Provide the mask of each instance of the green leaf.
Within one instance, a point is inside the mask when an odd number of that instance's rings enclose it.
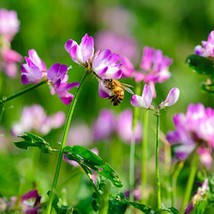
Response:
[[[57,151],[55,149],[51,148],[50,144],[42,138],[34,134],[27,132],[26,132],[22,135],[20,136],[18,136],[24,140],[15,142],[13,143],[19,148],[28,150],[27,149],[30,147],[37,147],[42,150],[41,151],[45,153],[49,153],[53,151]]]
[[[97,155],[88,149],[78,145],[73,145],[75,146],[67,146],[64,148],[64,152],[66,156],[69,160],[73,160],[79,163],[82,168],[86,171],[86,173],[92,174],[92,170],[96,171],[99,174],[105,177],[111,181],[114,185],[118,187],[122,187],[122,183],[119,178],[119,177],[115,171],[110,166],[110,165],[103,161],[102,158]]]
[[[137,209],[142,211],[143,213],[148,214],[154,214],[155,212],[149,207],[148,207],[144,204],[139,203],[135,202],[128,202],[129,204]]]
[[[214,75],[214,65],[213,61],[207,58],[197,55],[191,55],[187,57],[186,61],[191,68],[196,72],[200,74],[212,76]]]
[[[206,83],[202,83],[201,87],[203,91],[207,92],[211,94],[213,94],[214,92],[214,84],[212,83],[208,83],[204,82]]]

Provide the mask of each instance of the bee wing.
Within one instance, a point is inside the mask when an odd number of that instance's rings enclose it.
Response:
[[[125,86],[123,86],[124,90],[125,90],[131,94],[134,94],[134,92],[129,88]]]

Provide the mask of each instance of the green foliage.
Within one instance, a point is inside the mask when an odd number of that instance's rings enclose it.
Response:
[[[34,134],[27,132],[26,131],[23,135],[19,136],[19,137],[23,139],[22,141],[14,142],[14,143],[18,148],[25,149],[27,150],[29,146],[30,147],[36,147],[40,149],[43,153],[49,153],[55,151],[57,151],[51,147],[49,143],[42,138]]]
[[[67,207],[69,206],[62,205],[62,204],[59,197],[55,194],[54,195],[53,204],[52,202],[53,207],[55,210],[57,214],[71,214],[72,212],[72,208]],[[48,195],[50,195],[50,191],[49,190]]]
[[[83,146],[76,145],[74,146],[66,146],[64,149],[64,153],[69,160],[73,160],[79,163],[80,165],[85,171],[89,176],[93,174],[93,170],[99,174],[105,177],[111,181],[116,187],[122,187],[122,183],[119,178],[119,177],[115,171],[111,168],[109,164],[105,162],[97,155],[92,152],[88,149],[83,147]]]
[[[188,64],[196,73],[204,75],[213,76],[214,76],[214,65],[213,61],[207,58],[197,55],[191,55],[187,57],[186,61]]]

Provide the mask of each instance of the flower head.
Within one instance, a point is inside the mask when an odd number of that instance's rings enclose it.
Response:
[[[198,55],[205,57],[209,57],[213,58],[214,56],[214,30],[213,32],[212,30],[208,36],[207,41],[202,41],[202,45],[197,45],[195,48],[195,54]]]
[[[19,21],[17,17],[17,13],[14,11],[10,10],[0,9],[0,35],[1,35],[6,39],[9,41],[11,41],[16,33],[18,32],[19,28]]]
[[[39,207],[41,199],[41,196],[39,195],[37,190],[32,190],[26,193],[27,194],[22,195],[21,201],[22,211],[26,214],[35,214],[39,213]]]
[[[139,82],[144,81],[144,83],[149,84],[153,89],[154,87],[155,89],[154,84],[159,83],[161,83],[169,79],[171,75],[169,71],[169,67],[172,63],[172,59],[168,58],[169,57],[164,56],[161,50],[155,50],[154,48],[148,47],[144,47],[141,63],[140,67],[141,69],[140,71],[136,71],[133,73],[133,77],[134,77],[136,82]],[[154,89],[153,92],[153,97],[157,97]]]
[[[63,124],[65,120],[65,116],[63,112],[58,112],[48,117],[44,110],[40,105],[33,105],[31,106],[26,106],[23,110],[21,116],[20,121],[14,124],[12,128],[12,132],[15,136],[25,133],[23,132],[31,131],[33,130],[42,134],[48,134],[52,128],[58,128],[63,125]]]
[[[71,39],[70,39],[66,42],[65,47],[66,51],[68,52],[71,57],[73,61],[85,67],[90,67],[91,62],[94,55],[94,40],[92,36],[88,36],[88,34],[85,34],[81,41],[81,42],[78,46],[77,42]]]
[[[214,146],[214,110],[210,108],[205,108],[202,104],[191,104],[188,106],[186,114],[176,114],[173,119],[175,126],[175,131],[172,131],[167,134],[167,138],[170,144],[174,146],[174,151],[177,158],[183,160],[187,158],[191,154],[193,150],[196,150],[199,156],[201,162],[208,168],[210,168],[212,160],[211,154],[211,150]]]
[[[40,82],[42,79],[42,78],[46,76],[47,70],[45,63],[43,62],[34,49],[32,49],[28,51],[29,57],[25,57],[26,63],[21,65],[21,80],[23,84],[36,83]]]

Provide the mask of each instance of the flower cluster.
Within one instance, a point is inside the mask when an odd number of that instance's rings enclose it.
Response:
[[[9,11],[4,9],[0,9],[0,69],[2,69],[7,75],[11,77],[15,77],[17,73],[17,66],[16,64],[21,62],[22,60],[22,56],[18,53],[15,51],[11,49],[11,42],[16,33],[18,32],[19,28],[19,21],[17,17],[17,15],[15,11]]]
[[[212,30],[208,36],[207,41],[202,41],[202,45],[197,45],[195,48],[195,54],[198,55],[205,57],[208,57],[213,58],[214,56],[214,31],[213,32]]]
[[[142,96],[137,95],[133,95],[131,99],[131,104],[135,107],[139,107],[149,109],[154,109],[154,107],[155,106],[151,105],[153,99],[152,92],[152,91],[149,85],[145,84],[142,94]],[[174,105],[178,100],[180,95],[180,90],[177,88],[172,88],[168,94],[165,100],[159,104],[158,109],[159,110],[164,108],[167,107]]]
[[[202,104],[198,103],[199,104],[191,104],[188,106],[186,114],[180,113],[175,115],[173,119],[175,127],[175,130],[168,133],[167,138],[170,144],[174,146],[174,151],[177,158],[183,160],[187,158],[195,149],[199,156],[200,161],[208,168],[210,168],[212,163],[212,159],[211,154],[212,148],[214,148],[214,109],[210,108],[205,108]]]
[[[117,133],[120,138],[121,139],[125,142],[130,143],[132,138],[133,133],[132,128],[132,120],[133,114],[131,109],[127,109],[120,113],[118,116],[114,115],[112,111],[105,109],[100,112],[100,113],[98,117],[93,126],[93,132],[94,140],[98,141],[108,139],[113,133]],[[142,138],[142,126],[140,122],[137,122],[134,135],[135,139],[135,142],[140,142]]]
[[[12,128],[12,133],[16,136],[17,136],[24,133],[25,132],[33,130],[39,133],[43,134],[47,134],[49,133],[51,129],[58,128],[63,125],[63,124],[65,120],[65,116],[63,112],[58,112],[50,116],[47,116],[43,108],[39,105],[33,105],[31,106],[27,106],[23,109],[20,120],[19,122],[14,124]]]
[[[142,81],[146,84],[150,85],[151,90],[152,88],[152,93],[153,97],[156,97],[155,84],[157,83],[161,83],[169,79],[171,75],[169,71],[169,67],[172,63],[172,59],[166,56],[164,56],[161,50],[157,50],[153,48],[149,47],[145,46],[147,47],[144,47],[141,61],[140,66],[140,70],[136,71],[133,65],[129,59],[124,57],[122,61],[123,63],[122,67],[123,77],[134,78],[136,82],[142,82]]]
[[[66,65],[57,63],[52,65],[49,69],[47,69],[46,64],[43,62],[34,49],[28,51],[29,57],[25,57],[25,59],[26,63],[21,65],[21,79],[23,84],[37,83],[43,80],[48,82],[51,88],[51,94],[57,94],[63,103],[67,105],[72,101],[73,97],[74,96],[67,91],[71,89],[71,88],[80,86],[78,82],[68,83],[67,84],[68,78],[68,74],[67,76],[68,68]]]

